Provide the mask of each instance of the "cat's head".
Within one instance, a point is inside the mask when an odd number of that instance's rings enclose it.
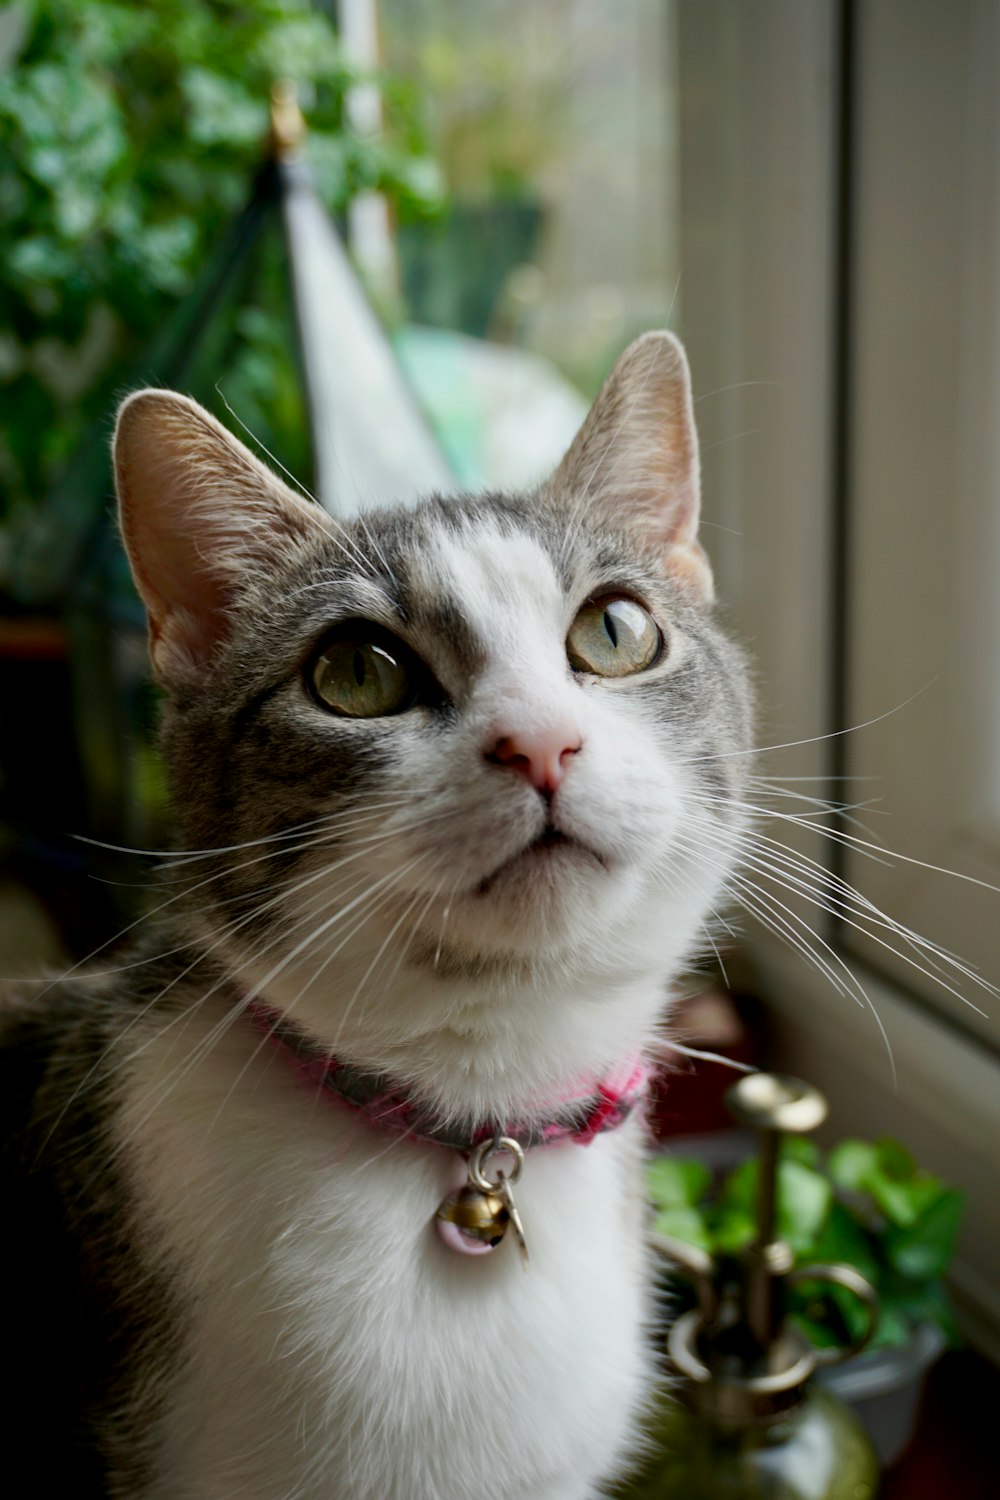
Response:
[[[362,1031],[387,986],[447,984],[526,972],[639,980],[670,971],[697,942],[728,868],[748,745],[750,710],[745,663],[714,622],[710,569],[698,542],[698,458],[686,361],[678,342],[662,332],[641,338],[623,354],[555,475],[534,494],[432,497],[413,508],[376,510],[342,524],[298,496],[193,401],[165,391],[141,391],[124,402],[114,447],[124,540],[149,617],[154,671],[167,692],[164,741],[184,848],[221,851],[185,867],[193,887],[188,906],[256,986],[314,1021],[348,997]]]

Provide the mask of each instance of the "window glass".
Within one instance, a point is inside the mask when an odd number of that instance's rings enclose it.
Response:
[[[673,5],[652,0],[556,0],[546,6],[519,0],[385,0],[381,6],[383,59],[390,74],[413,80],[426,93],[431,139],[440,157],[449,194],[449,207],[438,222],[403,223],[399,232],[401,279],[409,318],[548,355],[589,397],[629,337],[677,318],[676,132]]]

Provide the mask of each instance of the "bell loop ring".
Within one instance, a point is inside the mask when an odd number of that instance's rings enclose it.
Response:
[[[524,1163],[524,1150],[517,1140],[506,1136],[488,1138],[477,1145],[470,1155],[468,1166],[468,1181],[481,1191],[487,1193],[496,1193],[504,1182],[513,1187],[519,1179]],[[513,1160],[513,1167],[509,1175],[499,1171],[495,1180],[488,1178],[483,1171],[484,1164],[491,1156],[507,1154]]]

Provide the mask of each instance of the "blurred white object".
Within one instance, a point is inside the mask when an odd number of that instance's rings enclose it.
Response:
[[[462,484],[472,488],[528,489],[552,473],[587,414],[588,402],[545,357],[515,348],[494,344],[449,331],[409,326],[400,330],[393,340],[399,359]]]

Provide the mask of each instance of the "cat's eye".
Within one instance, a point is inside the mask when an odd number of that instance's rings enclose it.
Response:
[[[365,622],[354,622],[327,641],[312,663],[309,672],[313,693],[322,705],[334,713],[354,718],[371,718],[398,714],[413,705],[418,687],[418,669],[410,651],[391,634]]]
[[[607,677],[619,677],[637,673],[652,665],[662,654],[664,643],[660,630],[647,609],[630,597],[609,595],[588,601],[578,613],[568,633],[566,646],[569,663],[576,670]]]

